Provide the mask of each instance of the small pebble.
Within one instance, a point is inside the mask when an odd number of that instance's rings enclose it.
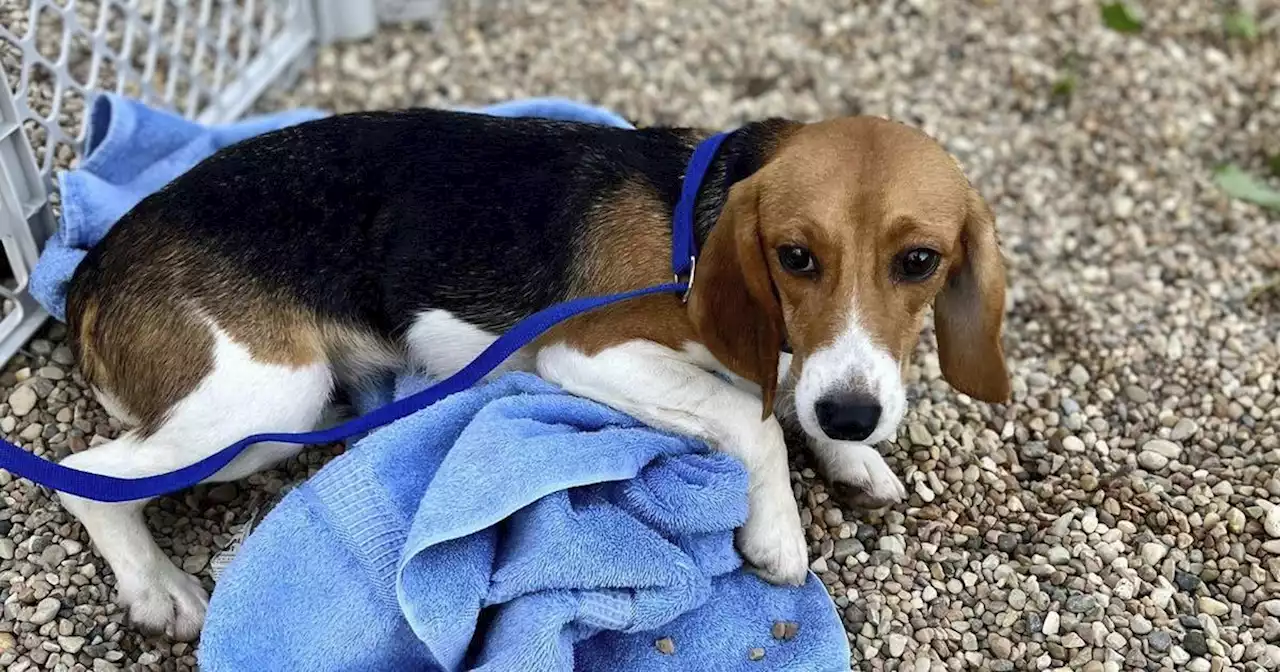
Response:
[[[893,658],[901,658],[906,651],[908,640],[907,636],[897,633],[892,633],[887,637],[888,650],[889,656]]]
[[[1171,460],[1179,457],[1181,453],[1181,448],[1173,442],[1161,439],[1154,439],[1145,443],[1142,451],[1154,453]]]
[[[1186,633],[1182,643],[1183,648],[1192,656],[1202,656],[1207,655],[1209,651],[1207,641],[1203,632],[1199,630],[1195,630]]]
[[[1213,616],[1223,616],[1229,613],[1229,607],[1224,603],[1208,596],[1200,596],[1197,601],[1200,612]]]
[[[64,636],[58,636],[57,641],[62,650],[68,653],[74,654],[79,652],[83,647],[86,641],[84,637]]]
[[[1051,611],[1046,614],[1043,622],[1042,633],[1047,636],[1052,636],[1058,634],[1060,625],[1060,617],[1058,613]]]
[[[1169,458],[1159,453],[1148,450],[1143,450],[1138,457],[1138,462],[1143,468],[1154,471],[1163,469],[1169,464]]]
[[[1170,433],[1170,437],[1173,441],[1178,442],[1184,441],[1194,435],[1198,430],[1197,424],[1192,420],[1185,418],[1181,418],[1176,423]]]
[[[61,608],[61,603],[56,598],[48,597],[41,600],[37,605],[29,620],[29,622],[35,625],[41,625],[51,622]]]
[[[1264,524],[1264,528],[1267,534],[1273,538],[1280,538],[1280,504],[1272,506],[1265,517]]]
[[[1145,564],[1149,566],[1154,566],[1162,560],[1168,552],[1168,547],[1158,542],[1149,542],[1142,545],[1141,550],[1141,556]]]
[[[24,417],[30,413],[34,408],[38,400],[36,393],[30,385],[21,385],[10,394],[8,401],[10,408],[10,412],[17,417]]]

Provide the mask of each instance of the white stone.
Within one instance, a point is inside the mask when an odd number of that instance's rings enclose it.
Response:
[[[1047,613],[1044,619],[1042,627],[1042,633],[1047,636],[1051,636],[1055,635],[1059,632],[1060,624],[1060,617],[1058,613],[1053,611]]]
[[[21,385],[10,394],[8,401],[13,415],[19,417],[25,416],[33,410],[38,400],[36,392],[28,385]]]
[[[1183,441],[1194,435],[1199,429],[1197,424],[1193,421],[1187,418],[1183,418],[1178,420],[1171,431],[1170,438],[1174,441]]]
[[[1160,609],[1166,609],[1171,601],[1175,591],[1173,587],[1169,585],[1164,585],[1151,591],[1150,595],[1153,605]]]
[[[1264,524],[1264,528],[1268,535],[1274,538],[1280,538],[1280,505],[1272,507],[1265,517]]]
[[[1243,532],[1246,522],[1246,518],[1243,512],[1237,508],[1233,507],[1226,513],[1226,523],[1229,531],[1235,534]]]
[[[1213,616],[1220,617],[1229,613],[1229,607],[1224,603],[1210,597],[1204,596],[1198,597],[1198,604],[1200,612]]]
[[[1138,456],[1138,463],[1145,469],[1152,471],[1157,471],[1165,468],[1169,464],[1169,459],[1163,455],[1154,451],[1142,450]]]
[[[1129,196],[1123,194],[1119,194],[1112,198],[1112,207],[1114,215],[1118,218],[1123,219],[1130,217],[1135,209],[1135,201]]]
[[[917,423],[912,423],[908,425],[908,435],[913,444],[923,446],[932,446],[934,442],[932,436],[928,430],[923,424]]]
[[[1150,633],[1153,627],[1150,621],[1140,614],[1133,616],[1130,620],[1130,628],[1133,634],[1141,636]]]
[[[1157,453],[1169,459],[1176,459],[1180,456],[1182,449],[1177,444],[1167,440],[1161,439],[1154,439],[1147,442],[1143,445],[1143,450]]]
[[[1168,548],[1164,545],[1158,542],[1147,542],[1141,548],[1141,556],[1145,564],[1149,566],[1155,566],[1165,557],[1168,552]]]
[[[903,540],[899,537],[895,535],[887,535],[880,538],[878,542],[878,548],[881,550],[889,551],[899,556],[905,555],[905,545]]]
[[[86,642],[85,637],[65,636],[58,636],[57,641],[61,649],[68,653],[74,654],[79,652],[83,647]]]
[[[1086,513],[1081,522],[1081,529],[1087,534],[1092,534],[1097,530],[1099,522],[1097,514],[1095,510],[1089,509]]]

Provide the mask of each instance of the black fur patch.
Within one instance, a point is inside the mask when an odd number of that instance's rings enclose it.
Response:
[[[88,256],[73,280],[73,291],[111,292],[132,266],[167,263],[155,254],[175,241],[217,257],[252,281],[285,292],[317,313],[396,337],[421,310],[442,309],[484,328],[501,332],[527,314],[568,298],[573,245],[592,205],[627,181],[643,180],[653,188],[668,216],[676,204],[685,165],[703,132],[660,128],[628,130],[593,125],[421,109],[339,115],[265,134],[220,151],[135,207]],[[706,237],[723,204],[728,185],[759,168],[784,122],[773,121],[745,126],[727,140],[702,189],[698,209],[699,244]]]

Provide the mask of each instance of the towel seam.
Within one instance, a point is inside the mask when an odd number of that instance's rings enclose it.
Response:
[[[374,588],[377,598],[385,604],[398,609],[395,581],[400,549],[406,544],[408,531],[406,523],[388,493],[369,472],[365,464],[360,460],[339,458],[311,478],[303,487],[311,490],[332,530],[365,571]]]

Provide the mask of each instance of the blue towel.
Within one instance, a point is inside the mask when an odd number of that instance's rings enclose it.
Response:
[[[849,670],[850,656],[846,635],[825,588],[813,574],[801,588],[771,586],[743,569],[733,545],[733,530],[745,520],[747,475],[740,463],[691,439],[660,433],[598,403],[572,396],[530,374],[517,373],[457,395],[368,435],[287,496],[250,535],[214,590],[198,654],[204,672],[253,669],[325,671],[330,670]],[[799,625],[794,639],[775,639],[770,631],[777,620]],[[401,378],[396,392],[400,397],[422,388],[421,380]],[[669,637],[674,650],[664,654],[654,642]]]
[[[770,586],[743,570],[731,534],[746,516],[746,476],[740,464],[691,440],[657,432],[599,404],[568,395],[531,375],[514,374],[465,392],[370,434],[283,500],[256,529],[217,584],[198,654],[203,670],[550,670],[848,670],[850,655],[844,630],[823,585],[813,576],[800,588]],[[119,96],[103,95],[93,101],[87,157],[77,170],[60,175],[64,213],[58,237],[49,242],[32,276],[32,292],[51,314],[63,319],[66,284],[83,255],[133,205],[223,145],[269,130],[324,115],[316,110],[299,110],[220,127],[204,127]],[[498,115],[573,119],[623,127],[631,125],[609,110],[548,98],[515,101],[475,110]],[[362,412],[421,388],[425,381],[405,377],[357,397]],[[775,640],[769,630],[780,619],[800,625],[793,640]],[[654,641],[670,637],[674,652],[660,653]],[[762,649],[763,659],[750,661],[751,649]]]

